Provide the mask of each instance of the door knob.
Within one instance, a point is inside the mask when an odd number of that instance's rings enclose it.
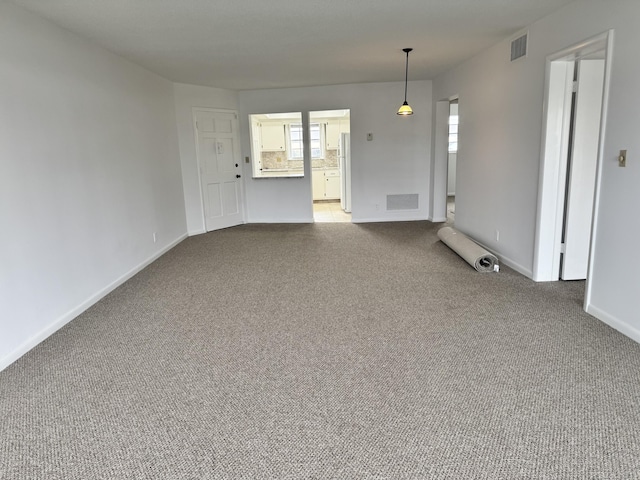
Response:
[[[241,178],[241,175],[237,174],[236,177],[237,178]]]
[[[235,165],[236,169],[239,165],[237,162]]]

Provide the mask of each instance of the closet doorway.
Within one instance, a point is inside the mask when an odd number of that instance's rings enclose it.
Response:
[[[547,76],[545,90],[545,119],[538,207],[536,246],[534,257],[534,281],[573,280],[587,279],[585,304],[588,304],[591,272],[591,245],[597,219],[599,178],[602,165],[603,127],[606,111],[608,84],[608,63],[611,56],[612,43],[610,33],[605,33],[555,54],[547,59]]]

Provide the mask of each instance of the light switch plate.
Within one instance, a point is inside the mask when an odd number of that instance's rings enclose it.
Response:
[[[367,141],[372,141],[373,139],[373,134],[371,133],[367,133]]]

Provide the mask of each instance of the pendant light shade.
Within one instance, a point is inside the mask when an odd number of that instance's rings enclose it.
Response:
[[[404,102],[398,110],[396,114],[405,116],[413,114],[413,110],[407,101],[407,94],[408,72],[408,59],[409,53],[414,49],[410,48],[404,48],[403,50],[406,54],[406,58],[405,81],[405,93]]]
[[[413,111],[410,105],[405,101],[399,109],[398,108],[397,114],[400,115],[412,115]]]

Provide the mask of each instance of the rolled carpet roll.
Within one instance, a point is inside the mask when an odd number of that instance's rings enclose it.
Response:
[[[473,241],[463,234],[451,227],[443,227],[437,232],[439,239],[479,272],[491,272],[499,270],[499,263],[498,258]]]

